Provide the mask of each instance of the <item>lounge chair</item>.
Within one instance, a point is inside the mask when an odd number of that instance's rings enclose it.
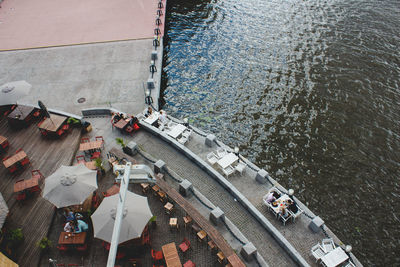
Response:
[[[209,165],[214,165],[219,159],[215,153],[214,152],[210,152],[207,156],[207,161],[211,164]]]
[[[239,163],[235,166],[236,172],[237,170],[240,174],[241,175],[242,175],[246,167],[247,166],[245,162],[239,161]]]
[[[317,262],[326,254],[324,250],[319,243],[318,244],[314,246],[311,248],[311,252],[314,257],[316,259],[316,263]]]
[[[322,248],[324,249],[325,253],[329,253],[331,251],[335,249],[335,245],[332,239],[330,238],[328,239],[323,239],[322,242]]]
[[[235,170],[232,166],[229,166],[223,169],[222,170],[226,177],[228,178],[229,175],[233,174]]]

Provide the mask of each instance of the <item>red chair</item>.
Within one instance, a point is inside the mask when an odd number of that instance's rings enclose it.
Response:
[[[126,253],[121,251],[118,251],[116,257],[117,260],[123,259],[126,255]]]
[[[34,112],[33,115],[34,118],[39,118],[40,116],[40,110],[38,110]]]
[[[46,119],[47,118],[42,118],[44,119],[40,121],[37,125],[39,128],[40,126]]]
[[[101,152],[97,151],[93,153],[90,159],[92,160],[95,159],[100,158],[101,154]]]
[[[40,129],[40,131],[43,137],[44,135],[45,137],[48,136],[48,132],[46,130]]]
[[[184,263],[183,267],[195,267],[195,263],[194,263],[190,260],[188,260],[188,261]]]
[[[84,252],[87,250],[88,246],[87,244],[83,244],[85,245],[77,246],[75,247],[77,251]]]
[[[60,251],[68,251],[68,247],[64,245],[57,245],[57,249]]]
[[[179,247],[182,252],[186,252],[190,247],[190,241],[188,239],[184,238],[183,242],[179,245]]]
[[[83,163],[83,165],[86,161],[84,156],[82,155],[78,155],[80,156],[76,156],[77,163],[79,164]]]
[[[57,135],[61,137],[64,133],[65,133],[63,129],[59,129],[56,133]]]
[[[139,125],[136,123],[133,125],[134,130],[136,131],[140,129]]]
[[[126,132],[130,134],[134,131],[134,128],[130,127],[132,126],[127,126],[125,129]]]
[[[7,150],[9,146],[9,142],[7,141],[5,141],[2,145],[3,149],[6,150]]]
[[[70,126],[68,125],[70,124],[64,124],[61,129],[65,131],[65,132],[68,131]]]
[[[29,159],[30,158],[26,157],[21,161],[21,165],[23,166],[31,164],[30,163]]]
[[[20,149],[16,150],[15,154],[19,153],[19,152],[23,151],[22,148],[18,148]]]
[[[24,192],[19,192],[16,196],[16,200],[18,201],[22,201],[26,199],[26,193]]]
[[[102,141],[103,144],[104,142],[103,136],[96,136],[95,139],[97,141]]]
[[[90,142],[90,139],[86,137],[82,138],[81,139],[81,143],[86,143]]]
[[[7,156],[3,158],[3,162],[10,158],[10,156]]]
[[[31,178],[39,179],[39,180],[45,177],[41,174],[40,170],[36,169],[38,170],[32,170],[31,173]]]
[[[103,241],[102,240],[102,245],[108,252],[110,248],[110,243]]]
[[[156,251],[152,249],[151,250],[151,255],[153,259],[154,260],[156,261],[163,260],[164,256],[163,258],[163,254],[162,251]]]
[[[10,173],[13,173],[17,171],[18,169],[16,165],[13,165],[8,168],[8,169]]]

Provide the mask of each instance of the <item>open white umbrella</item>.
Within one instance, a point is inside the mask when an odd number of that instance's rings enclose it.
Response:
[[[73,205],[82,204],[85,200],[93,191],[97,189],[96,172],[89,169],[84,164],[80,164],[73,166],[62,166],[45,180],[45,185],[43,191],[43,197],[54,204],[58,208]]]
[[[1,193],[0,194],[0,229],[1,229],[6,219],[7,215],[9,211],[8,207]]]
[[[141,236],[145,226],[153,215],[149,207],[147,198],[128,191],[126,194],[125,204],[119,239],[119,244]],[[93,215],[91,216],[94,230],[94,237],[101,239],[110,243],[112,238],[116,212],[119,194],[118,194],[104,198],[102,202]]]
[[[18,100],[24,96],[28,95],[32,85],[23,80],[21,81],[16,81],[7,83],[0,86],[0,105],[7,105],[16,104]]]

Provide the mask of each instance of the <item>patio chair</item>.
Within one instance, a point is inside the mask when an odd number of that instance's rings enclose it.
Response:
[[[43,137],[44,135],[44,137],[48,136],[48,131],[41,129],[40,130],[40,131]]]
[[[187,142],[189,138],[182,135],[177,141],[181,144],[183,145]]]
[[[217,150],[217,155],[218,159],[220,159],[229,153],[227,151],[225,148],[219,147]]]
[[[247,164],[245,162],[239,161],[237,165],[235,166],[236,172],[237,170],[240,174],[241,175],[242,175],[244,171],[247,166]]]
[[[86,137],[82,137],[84,138],[81,138],[81,143],[86,143],[90,142],[90,139]]]
[[[18,171],[18,169],[16,165],[13,165],[9,167],[8,170],[10,173],[14,173]]]
[[[31,164],[30,163],[29,159],[30,158],[26,157],[21,161],[21,165],[23,166]]]
[[[80,164],[82,163],[83,164],[86,162],[85,157],[82,155],[78,155],[80,156],[76,156],[77,163]]]
[[[90,159],[93,160],[99,158],[100,158],[101,154],[101,152],[97,151],[93,153]]]
[[[228,179],[229,175],[233,174],[235,170],[232,166],[229,166],[223,169],[222,170],[222,171]]]
[[[182,242],[179,246],[180,250],[184,253],[191,248],[191,245],[189,240],[185,237]]]
[[[102,141],[103,144],[104,142],[103,136],[96,136],[95,139],[97,141]]]
[[[288,216],[286,217],[282,216],[281,213],[278,213],[278,216],[279,218],[282,222],[285,227],[287,221],[291,218],[291,214],[292,213],[288,212]]]
[[[22,148],[18,148],[20,149],[16,150],[15,154],[17,154],[22,151],[24,150]]]
[[[22,201],[26,199],[26,193],[24,192],[19,192],[16,196],[16,200],[18,201]]]
[[[164,256],[163,258],[163,254],[162,251],[156,251],[152,249],[151,250],[151,255],[154,261],[158,261],[163,260]]]
[[[316,260],[317,263],[326,253],[325,252],[319,243],[318,244],[312,247],[311,250],[312,255],[313,255]]]
[[[356,267],[356,266],[353,262],[349,261],[350,262],[345,263],[344,267]]]
[[[293,222],[294,222],[296,218],[300,216],[300,215],[304,213],[304,209],[303,211],[296,203],[296,205],[298,209],[296,213],[293,213],[293,212],[289,210],[289,212],[290,212],[292,216],[291,217]]]
[[[192,133],[192,130],[190,129],[186,129],[182,134],[182,136],[187,137],[185,138],[189,139]]]
[[[64,245],[57,245],[57,248],[58,250],[63,252],[68,251],[68,247]]]
[[[36,178],[40,180],[41,179],[45,177],[41,174],[40,170],[36,169],[37,170],[32,170],[31,173],[31,178],[35,178],[36,180]]]
[[[329,253],[331,251],[335,249],[335,245],[333,241],[334,240],[330,238],[328,239],[323,239],[322,242],[322,248],[324,249],[325,253]]]
[[[4,149],[5,152],[7,150],[9,146],[9,142],[7,141],[6,141],[2,144],[2,148]]]
[[[64,124],[61,129],[66,132],[69,130],[70,126],[69,124]]]
[[[211,164],[209,165],[213,165],[217,163],[218,159],[217,155],[213,152],[210,152],[207,156],[207,161]]]
[[[88,245],[87,244],[83,244],[85,245],[77,246],[76,245],[75,249],[80,252],[84,252],[87,251]]]

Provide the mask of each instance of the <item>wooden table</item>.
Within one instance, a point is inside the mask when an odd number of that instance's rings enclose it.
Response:
[[[39,178],[37,178],[33,177],[33,178],[26,180],[17,181],[14,185],[14,192],[19,192],[39,185]]]
[[[25,121],[25,120],[29,115],[33,113],[34,109],[34,107],[24,106],[20,106],[18,105],[8,116],[7,118],[10,120],[21,121]]]
[[[217,164],[222,168],[220,169],[224,169],[236,162],[240,158],[233,153],[228,153],[228,154],[224,156],[224,157],[217,161]]]
[[[45,118],[45,120],[37,127],[40,129],[51,132],[57,132],[57,131],[63,124],[67,119],[67,117],[54,114],[50,114],[50,118]]]
[[[140,185],[144,194],[145,193],[147,192],[149,188],[149,184],[147,183],[141,183]]]
[[[223,263],[224,259],[225,261],[225,257],[223,253],[224,252],[219,251],[217,254],[218,260],[220,263]]]
[[[7,168],[11,167],[11,166],[27,157],[26,153],[23,151],[21,151],[16,154],[7,159],[8,160],[3,161],[4,166]]]
[[[227,258],[228,262],[230,263],[232,267],[246,267],[246,266],[241,260],[238,256],[238,255],[234,253],[235,254],[233,254],[228,257]]]
[[[116,123],[114,123],[114,127],[119,128],[117,129],[123,130],[128,123],[129,123],[130,119],[127,122],[125,119],[121,119]]]
[[[169,202],[167,202],[164,206],[165,211],[169,214],[172,212],[173,208],[173,204]]]
[[[170,228],[174,228],[178,229],[179,228],[178,223],[178,218],[170,218],[170,223],[169,221]]]
[[[61,233],[59,237],[58,244],[63,245],[83,245],[85,242],[86,236],[86,232],[76,233],[73,234],[69,232],[61,232]]]
[[[80,144],[79,151],[83,151],[92,150],[100,149],[102,147],[103,141],[99,140],[95,141],[94,141],[83,143]]]
[[[174,242],[162,246],[162,250],[164,255],[164,257],[167,267],[182,267],[181,260],[180,262],[179,256],[177,251],[176,246]]]
[[[120,187],[116,185],[113,185],[113,186],[109,188],[106,192],[106,196],[111,196],[119,193],[120,189]]]

